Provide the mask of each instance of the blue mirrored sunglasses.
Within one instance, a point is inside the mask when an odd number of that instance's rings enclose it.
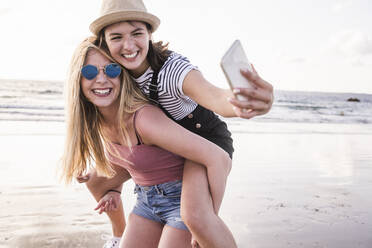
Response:
[[[81,69],[81,73],[83,77],[89,80],[91,80],[95,78],[98,75],[99,71],[101,68],[97,68],[96,66],[89,64],[88,64]],[[111,78],[115,78],[119,76],[121,72],[121,68],[118,64],[114,63],[112,63],[102,67],[103,71],[107,76]]]

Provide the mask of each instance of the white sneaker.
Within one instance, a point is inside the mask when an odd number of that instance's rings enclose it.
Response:
[[[106,240],[105,244],[104,244],[103,248],[119,248],[121,238],[119,237],[115,237],[104,234],[101,237],[101,239]]]

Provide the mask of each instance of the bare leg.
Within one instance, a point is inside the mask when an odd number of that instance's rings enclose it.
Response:
[[[122,248],[157,248],[162,233],[163,225],[159,223],[145,218],[132,213],[129,216],[128,220],[128,224],[125,230],[120,246]]]
[[[104,177],[98,177],[95,170],[91,172],[90,178],[86,185],[89,190],[92,194],[96,200],[98,202],[106,192],[110,189],[116,188],[120,185],[125,181],[129,179],[130,177],[129,173],[124,169],[115,165],[115,170],[117,174],[113,178],[109,179]],[[124,212],[121,200],[117,210],[108,212],[107,214],[111,222],[112,226],[113,235],[116,237],[121,237],[124,231],[126,225]]]
[[[207,172],[204,166],[198,164],[188,160],[185,163],[183,178],[183,183],[181,199],[181,214],[182,218],[201,247],[206,248],[212,247],[215,248],[233,248],[237,246],[232,234],[223,221],[217,215],[214,210],[214,208],[208,185]],[[221,202],[218,202],[214,204],[219,209]]]
[[[191,233],[189,231],[175,228],[167,225],[165,225],[162,233],[158,248],[175,248],[173,247],[182,248],[190,248],[191,237]]]

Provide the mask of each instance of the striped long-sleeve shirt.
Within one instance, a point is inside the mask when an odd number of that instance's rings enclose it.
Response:
[[[192,65],[187,58],[179,54],[172,52],[160,70],[158,76],[158,100],[164,109],[168,111],[175,120],[180,120],[189,114],[197,107],[197,103],[183,93],[182,87],[184,79],[188,72],[194,69],[198,70],[197,67]],[[149,86],[151,82],[153,74],[153,70],[150,66],[145,73],[139,77],[134,79],[138,84],[141,90],[149,97]]]

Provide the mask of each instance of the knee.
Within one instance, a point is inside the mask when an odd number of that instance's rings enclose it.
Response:
[[[224,176],[227,178],[231,171],[232,167],[232,160],[229,156],[228,153],[224,152],[226,153],[222,156],[221,156],[220,160],[222,165],[221,166],[221,171],[223,171]]]
[[[232,159],[228,156],[227,155],[226,161],[225,165],[226,164],[225,170],[226,168],[227,175],[229,174],[232,168]]]
[[[203,209],[193,206],[195,207],[190,208],[181,206],[181,217],[187,227],[194,232],[201,232],[208,224],[210,216],[210,211],[204,211]]]

